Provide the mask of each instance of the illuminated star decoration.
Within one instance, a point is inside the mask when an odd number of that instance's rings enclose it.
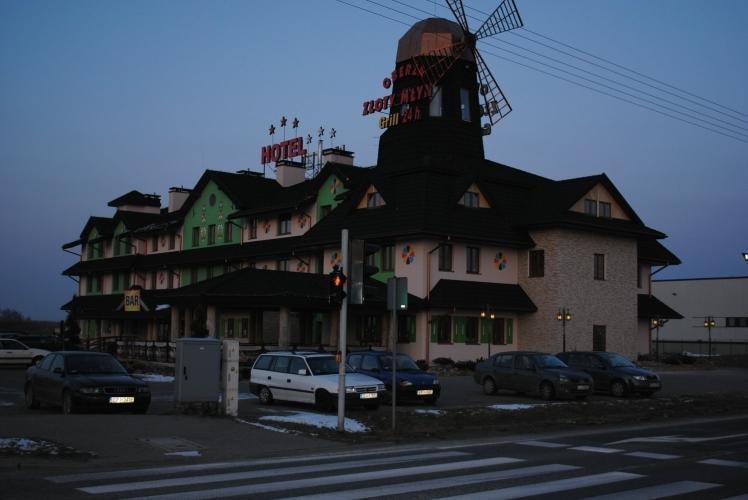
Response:
[[[312,138],[311,134],[308,134],[307,137],[307,144],[310,144],[312,142]]]
[[[287,121],[286,117],[284,116],[281,117],[280,123],[281,127],[286,127]]]
[[[324,129],[321,125],[318,132],[318,137],[322,137],[324,134]]]
[[[269,135],[274,135],[275,131],[275,127],[272,123],[269,128]]]
[[[294,118],[294,119],[292,123],[292,128],[296,129],[298,126],[300,122],[299,122],[298,118]]]

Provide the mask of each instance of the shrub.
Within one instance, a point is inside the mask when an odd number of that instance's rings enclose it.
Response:
[[[429,369],[429,365],[425,360],[421,359],[420,359],[416,361],[417,366],[423,371],[427,371]]]
[[[455,362],[450,358],[449,358],[440,357],[433,360],[433,363],[444,367],[449,366],[454,366]]]
[[[475,370],[476,362],[474,361],[459,361],[455,363],[455,368],[466,371],[473,371]]]

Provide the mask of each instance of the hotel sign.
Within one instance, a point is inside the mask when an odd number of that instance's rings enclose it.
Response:
[[[140,304],[140,289],[132,289],[124,291],[124,312],[140,312],[141,309]]]
[[[298,156],[304,156],[307,152],[304,148],[302,137],[296,137],[296,138],[285,140],[279,143],[262,147],[261,152],[261,163],[265,164]]]

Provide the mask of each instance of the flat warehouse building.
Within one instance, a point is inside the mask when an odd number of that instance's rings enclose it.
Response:
[[[62,246],[66,249],[81,246],[81,259],[63,273],[80,279],[78,294],[63,307],[80,323],[84,338],[124,337],[155,341],[202,334],[239,339],[244,349],[300,347],[338,349],[339,307],[330,297],[328,274],[342,262],[341,229],[348,229],[351,237],[380,245],[369,261],[380,270],[365,287],[365,303],[348,307],[348,347],[385,347],[391,341],[385,282],[391,277],[408,277],[409,307],[396,321],[398,350],[428,361],[441,357],[467,361],[508,350],[609,350],[632,356],[649,352],[651,319],[675,313],[650,294],[651,267],[678,264],[679,260],[658,241],[666,235],[646,226],[605,174],[557,181],[484,159],[482,119],[489,111],[479,102],[484,92],[477,80],[477,66],[471,52],[465,52],[429,92],[408,91],[425,85],[418,65],[434,57],[434,45],[454,42],[463,34],[457,24],[439,18],[417,22],[400,40],[391,91],[394,97],[388,99],[390,118],[382,121],[377,165],[368,167],[355,166],[352,152],[334,148],[323,150],[323,166],[310,179],[305,164],[278,158],[275,180],[253,172],[206,171],[192,189],[172,188],[165,208],[158,196],[132,191],[108,203],[117,210],[112,217],[90,217],[78,239]]]

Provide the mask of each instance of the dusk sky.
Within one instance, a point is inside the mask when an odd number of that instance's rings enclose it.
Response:
[[[63,244],[77,239],[89,215],[112,216],[108,202],[131,190],[160,194],[165,205],[170,186],[193,187],[204,170],[260,170],[260,147],[271,142],[267,127],[280,125],[281,116],[300,119],[300,133],[315,135],[320,126],[338,131],[333,143],[355,151],[356,165],[375,165],[379,132],[376,116],[362,116],[362,101],[386,95],[382,80],[394,67],[397,41],[416,20],[431,16],[453,18],[442,0],[170,1],[68,1],[0,0],[0,220],[4,233],[0,266],[0,308],[13,308],[34,319],[63,319],[60,307],[74,295],[78,285],[60,273],[78,258],[61,250]],[[647,225],[669,235],[663,244],[682,259],[683,264],[662,271],[657,278],[747,276],[748,268],[740,253],[748,250],[748,28],[748,1],[659,0],[516,0],[526,28],[497,35],[478,46],[514,110],[484,139],[486,158],[557,180],[606,173]],[[465,0],[473,29],[498,5],[499,0]]]

